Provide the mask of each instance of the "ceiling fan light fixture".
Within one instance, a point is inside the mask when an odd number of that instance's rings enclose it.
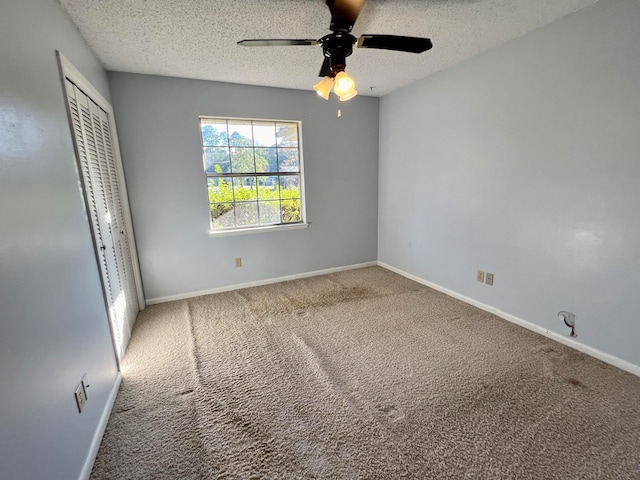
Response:
[[[314,89],[318,95],[326,100],[328,100],[331,91],[333,87],[334,82],[333,78],[327,76],[322,78],[322,80],[313,86]]]
[[[341,71],[336,75],[334,85],[334,93],[340,97],[346,96],[355,90],[355,82],[345,71]]]
[[[352,54],[354,45],[361,48],[398,51],[419,54],[432,48],[431,40],[427,38],[409,36],[370,34],[363,35],[357,38],[350,33],[366,0],[324,0],[331,13],[330,33],[319,39],[249,39],[238,41],[239,45],[256,47],[269,46],[307,46],[321,45],[324,58],[319,75],[323,79],[313,87],[318,96],[328,100],[331,90],[339,97],[340,101],[346,101],[356,96],[355,81],[345,72],[346,64],[346,58]]]
[[[342,102],[349,100],[357,96],[358,92],[354,89],[352,89],[351,92],[345,95],[339,96],[339,100]]]

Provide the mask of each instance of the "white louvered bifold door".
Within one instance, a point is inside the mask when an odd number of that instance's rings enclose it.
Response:
[[[66,89],[86,201],[98,254],[99,266],[105,290],[116,354],[121,359],[130,337],[131,329],[139,310],[131,257],[127,240],[127,235],[113,149],[112,137],[107,113],[66,78]]]
[[[105,154],[107,171],[111,183],[112,199],[111,207],[114,244],[119,266],[122,274],[121,283],[126,297],[125,314],[131,330],[139,309],[133,267],[127,235],[122,198],[119,185],[111,135],[108,116],[104,110],[99,109],[99,120],[105,147]]]

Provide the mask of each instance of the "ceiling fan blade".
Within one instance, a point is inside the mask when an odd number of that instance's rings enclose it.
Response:
[[[326,3],[330,10],[332,15],[330,27],[332,31],[344,30],[350,33],[361,10],[365,0],[326,0]]]
[[[332,72],[331,65],[331,61],[329,57],[325,57],[320,71],[319,74],[320,77],[324,77],[331,76]]]
[[[237,41],[238,45],[253,47],[260,46],[295,46],[300,45],[304,46],[311,45],[317,45],[320,43],[318,40],[310,39],[246,39],[238,42]]]
[[[413,53],[421,53],[432,48],[432,44],[431,40],[426,38],[390,35],[362,35],[357,42],[358,48],[369,48],[391,50],[408,52]]]

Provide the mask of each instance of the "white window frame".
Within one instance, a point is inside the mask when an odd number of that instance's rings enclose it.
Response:
[[[209,220],[209,235],[212,237],[217,237],[290,230],[300,229],[308,227],[310,223],[307,221],[304,166],[302,136],[302,121],[296,120],[232,117],[201,115],[198,120],[198,124],[202,154],[202,158],[203,172],[205,180],[207,204],[207,212]],[[209,179],[214,177],[207,173],[204,157],[204,141],[202,137],[202,120],[217,120],[231,122],[237,121],[242,122],[263,122],[286,123],[293,123],[297,125],[299,170],[296,174],[300,176],[300,211],[301,221],[293,223],[284,223],[268,225],[255,225],[236,227],[214,229],[212,224],[209,203]],[[274,172],[259,172],[262,174],[268,173],[272,176],[277,176],[280,172],[276,171]],[[224,178],[234,179],[234,174],[230,174]],[[251,176],[251,173],[247,173],[242,176]],[[254,144],[251,148],[261,147]]]

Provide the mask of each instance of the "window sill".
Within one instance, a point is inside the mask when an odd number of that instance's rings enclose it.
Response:
[[[218,237],[242,235],[249,234],[273,232],[277,232],[281,231],[308,228],[311,222],[307,223],[299,223],[288,225],[278,225],[240,229],[223,230],[219,231],[211,230],[209,232],[209,237]]]

